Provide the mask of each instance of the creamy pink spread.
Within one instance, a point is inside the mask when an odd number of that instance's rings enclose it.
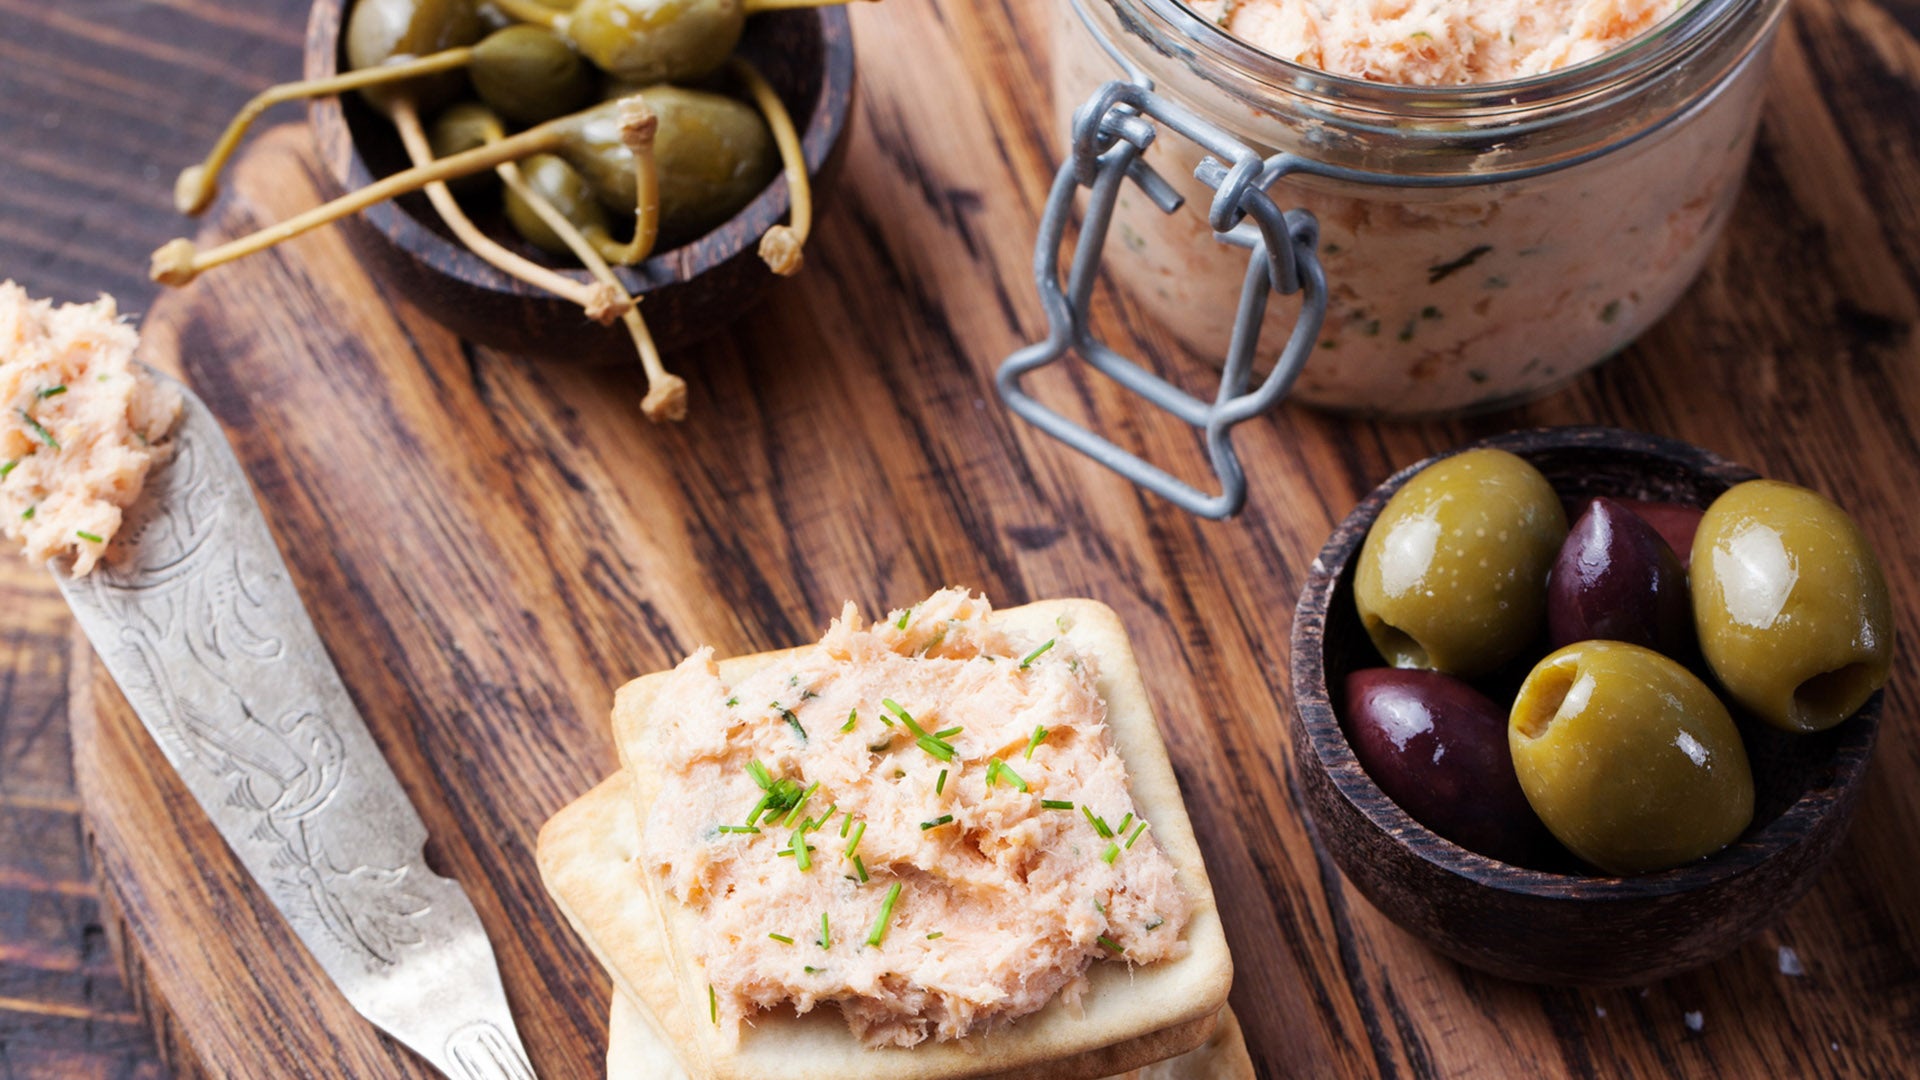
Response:
[[[866,627],[851,603],[818,644],[729,686],[720,680],[710,649],[696,652],[676,669],[652,706],[650,723],[663,726],[664,787],[646,824],[641,856],[672,898],[698,913],[698,938],[690,944],[712,986],[718,1017],[733,1030],[760,1011],[837,1004],[855,1036],[872,1047],[957,1039],[1034,1012],[1058,995],[1076,1009],[1093,961],[1145,963],[1182,956],[1190,903],[1133,799],[1095,684],[1096,658],[1077,652],[1067,638],[1018,639],[989,625],[986,600],[947,589],[922,604]]]
[[[1543,73],[1592,59],[1640,35],[1681,7],[1685,0],[1192,0],[1192,8],[1242,39],[1276,56],[1335,74],[1397,84],[1446,86],[1502,81]]]
[[[139,340],[136,330],[120,319],[110,296],[89,304],[56,305],[29,299],[24,289],[9,280],[0,284],[0,429],[0,529],[35,562],[71,553],[70,574],[83,577],[93,569],[121,524],[123,510],[137,498],[152,467],[166,457],[165,439],[182,407],[178,392],[145,376],[131,361]]]

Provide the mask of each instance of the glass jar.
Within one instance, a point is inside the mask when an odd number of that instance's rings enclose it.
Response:
[[[1617,352],[1666,312],[1700,271],[1735,200],[1757,126],[1770,46],[1785,0],[1698,0],[1644,35],[1583,64],[1521,80],[1462,87],[1392,86],[1333,75],[1274,58],[1228,34],[1175,0],[1062,0],[1053,38],[1055,105],[1064,133],[1081,103],[1108,81],[1131,77],[1267,156],[1285,152],[1320,168],[1286,175],[1267,189],[1276,204],[1309,209],[1318,219],[1327,308],[1312,355],[1291,389],[1295,399],[1337,411],[1392,416],[1446,415],[1494,408],[1544,393]],[[1186,198],[1180,210],[1166,214],[1137,183],[1120,186],[1103,264],[1139,304],[1185,344],[1209,357],[1226,354],[1247,269],[1247,251],[1217,241],[1206,214],[1215,189],[1193,175],[1206,151],[1164,127],[1143,157]],[[1266,310],[1259,357],[1277,354],[1301,305],[1276,297]]]

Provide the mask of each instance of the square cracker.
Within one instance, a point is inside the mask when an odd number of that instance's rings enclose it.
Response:
[[[1107,1076],[1192,1050],[1209,1036],[1231,985],[1231,962],[1210,883],[1126,633],[1112,609],[1088,600],[1058,600],[994,613],[994,624],[1035,637],[1062,637],[1100,662],[1096,687],[1108,706],[1107,722],[1128,771],[1134,801],[1176,869],[1176,880],[1194,903],[1184,958],[1141,966],[1098,960],[1090,967],[1082,1014],[1076,1017],[1058,1000],[1011,1025],[962,1042],[867,1049],[852,1036],[836,1009],[819,1009],[807,1015],[763,1014],[731,1046],[707,1020],[707,978],[684,947],[698,916],[662,893],[637,862],[639,829],[658,794],[656,755],[645,719],[666,673],[645,676],[622,687],[616,698],[613,729],[625,770],[561,812],[541,832],[538,857],[549,889],[625,994],[645,1004],[664,1031],[671,1031],[690,1074],[719,1080],[757,1080],[776,1074],[795,1080],[834,1080],[853,1075],[881,1080],[1023,1077],[1066,1080]],[[787,650],[719,661],[720,678],[729,684],[793,654]],[[617,813],[616,804],[630,792],[632,813]]]

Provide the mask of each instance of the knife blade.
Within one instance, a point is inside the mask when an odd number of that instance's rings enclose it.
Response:
[[[428,831],[356,709],[297,592],[233,450],[206,405],[180,383],[148,368],[148,375],[178,387],[184,400],[171,459],[153,472],[99,567],[85,578],[70,578],[58,558],[47,564],[86,635],[162,752],[251,876],[355,1009],[455,1080],[532,1080],[534,1075],[510,1013],[494,953],[472,902],[458,883],[430,871],[423,856]]]

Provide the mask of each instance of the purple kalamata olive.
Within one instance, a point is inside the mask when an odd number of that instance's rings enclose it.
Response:
[[[1649,648],[1684,662],[1695,653],[1689,585],[1676,554],[1653,526],[1613,499],[1595,498],[1576,523],[1564,543],[1549,577],[1547,609],[1549,636],[1554,649],[1587,640],[1621,641]]]
[[[1414,669],[1375,668],[1351,672],[1346,679],[1345,728],[1357,758],[1381,790],[1423,825],[1454,843],[1494,858],[1523,863],[1539,850],[1546,833],[1520,787],[1511,761],[1506,710],[1462,680],[1441,673]]]
[[[1621,499],[1616,501],[1652,526],[1677,556],[1683,569],[1689,568],[1693,539],[1703,515],[1701,508],[1674,503],[1631,499]]]

